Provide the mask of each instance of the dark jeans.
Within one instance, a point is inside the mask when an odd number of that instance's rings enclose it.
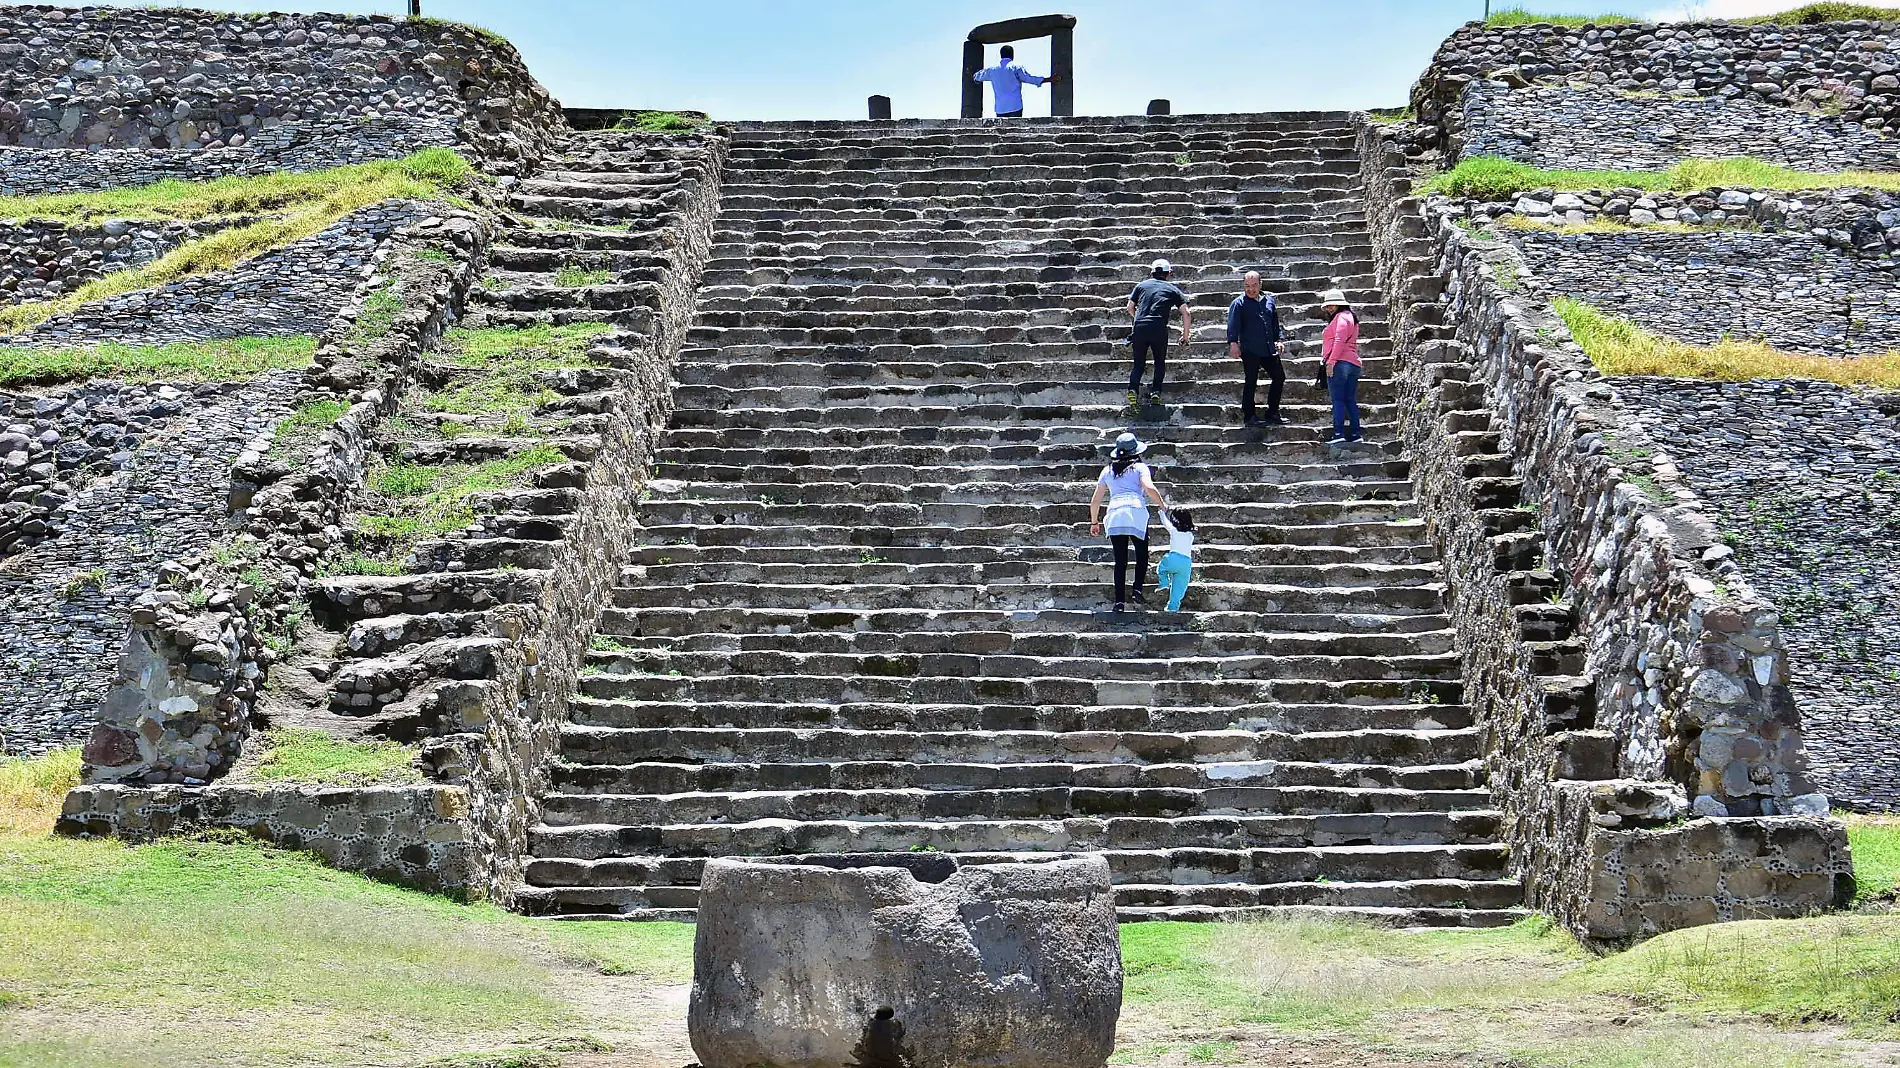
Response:
[[[1023,117],[1023,109],[1017,109],[1017,110],[1005,112],[997,112],[995,117]]]
[[[1242,351],[1242,361],[1245,375],[1242,397],[1243,420],[1250,421],[1254,419],[1256,410],[1256,392],[1260,371],[1265,370],[1269,378],[1269,385],[1267,410],[1270,417],[1277,417],[1287,376],[1278,354],[1255,354]]]
[[[1139,591],[1145,584],[1148,566],[1148,544],[1146,540],[1129,535],[1113,535],[1110,540],[1113,547],[1115,575],[1115,604],[1124,604],[1127,599],[1127,573],[1131,548],[1134,555],[1135,572],[1134,577],[1134,588]]]
[[[1152,353],[1154,368],[1153,391],[1158,393],[1162,390],[1165,378],[1168,339],[1167,326],[1157,329],[1144,327],[1136,329],[1131,336],[1132,356],[1133,361],[1129,384],[1130,391],[1139,392],[1148,356]]]
[[[1343,362],[1336,362],[1329,380],[1329,391],[1331,399],[1334,436],[1355,440],[1361,437],[1357,392],[1362,369],[1360,365]]]

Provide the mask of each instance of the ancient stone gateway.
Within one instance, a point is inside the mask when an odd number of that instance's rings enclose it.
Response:
[[[1073,66],[1073,29],[1078,19],[1071,15],[1051,14],[983,24],[971,30],[964,44],[961,80],[961,118],[982,118],[983,86],[971,76],[984,68],[984,46],[1043,36],[1051,37],[1051,74],[1055,79],[1051,94],[1051,115],[1072,116],[1074,111]]]

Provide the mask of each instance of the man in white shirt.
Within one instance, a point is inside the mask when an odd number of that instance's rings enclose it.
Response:
[[[998,65],[975,72],[972,76],[974,81],[991,83],[994,100],[994,109],[996,117],[1022,117],[1024,108],[1021,90],[1023,84],[1038,86],[1056,81],[1054,74],[1046,78],[1031,74],[1021,65],[1015,62],[1013,46],[1003,45]]]

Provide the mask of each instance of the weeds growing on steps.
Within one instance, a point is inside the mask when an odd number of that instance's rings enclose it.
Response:
[[[285,728],[264,732],[265,755],[254,776],[263,781],[355,786],[420,782],[423,778],[413,765],[419,749],[387,740],[345,741],[320,730]]]
[[[79,783],[81,764],[80,750],[76,747],[56,750],[37,757],[23,759],[0,756],[0,836],[45,834],[51,830],[64,795]],[[0,982],[0,1007],[4,1007],[4,984]]]
[[[634,111],[624,115],[614,126],[613,130],[667,133],[690,133],[702,131],[711,126],[711,119],[669,111]]]
[[[478,464],[420,465],[398,460],[380,460],[367,479],[370,492],[363,511],[349,520],[355,536],[367,535],[375,544],[373,553],[359,552],[339,558],[330,568],[334,574],[400,574],[401,561],[422,539],[444,536],[469,526],[476,517],[470,499],[478,493],[523,486],[535,470],[567,462],[567,455],[552,446],[537,445],[510,456]]]
[[[1451,170],[1431,177],[1420,191],[1486,200],[1504,200],[1523,192],[1545,188],[1576,191],[1630,188],[1639,190],[1689,192],[1718,187],[1794,191],[1857,188],[1900,191],[1900,174],[1868,171],[1817,172],[1802,171],[1747,157],[1712,160],[1686,160],[1665,171],[1583,170],[1542,169],[1491,155],[1466,159]]]
[[[1822,23],[1860,20],[1871,21],[1900,21],[1900,8],[1880,7],[1856,3],[1834,2],[1810,3],[1784,12],[1728,20],[1743,24],[1776,25],[1809,25]],[[1535,13],[1519,6],[1491,13],[1486,22],[1492,26],[1514,26],[1544,24],[1575,27],[1587,25],[1612,25],[1638,23],[1646,20],[1619,14],[1585,15]]]
[[[315,337],[301,335],[289,337],[248,337],[144,346],[115,344],[49,349],[0,347],[0,386],[45,385],[102,378],[126,381],[207,382],[242,381],[272,370],[303,369],[311,365],[316,347]]]
[[[613,274],[610,270],[603,268],[593,268],[575,264],[564,264],[555,271],[554,279],[556,286],[563,288],[579,288],[603,285],[612,280]]]
[[[1562,26],[1629,24],[1643,21],[1631,16],[1607,13],[1600,15],[1549,14],[1528,11],[1521,7],[1513,7],[1492,12],[1485,21],[1489,26],[1505,27],[1540,24],[1552,24]]]
[[[1605,374],[1704,378],[1725,381],[1789,378],[1819,379],[1846,385],[1900,388],[1900,352],[1860,357],[1820,357],[1782,351],[1760,342],[1726,339],[1709,346],[1694,345],[1660,336],[1579,300],[1559,296],[1551,304],[1590,359]]]
[[[430,148],[404,158],[303,173],[280,172],[250,177],[228,177],[205,182],[165,181],[146,186],[89,193],[0,198],[0,221],[39,219],[86,225],[108,218],[188,221],[265,213],[265,217],[187,243],[148,264],[111,273],[60,297],[0,308],[0,333],[14,333],[109,296],[162,286],[189,277],[227,270],[238,263],[314,235],[355,211],[390,198],[454,199],[454,191],[479,178],[468,162],[450,149]]]

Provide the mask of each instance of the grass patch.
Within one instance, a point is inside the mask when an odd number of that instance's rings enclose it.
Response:
[[[340,401],[330,400],[319,400],[305,403],[280,422],[274,432],[274,438],[278,445],[314,436],[323,430],[333,426],[348,412],[349,404]]]
[[[1688,1007],[1711,1014],[1743,1013],[1786,1025],[1842,1023],[1855,1035],[1884,1038],[1900,1035],[1900,915],[1837,920],[1747,921],[1674,932],[1653,939],[1623,954],[1584,967],[1574,979],[1585,989],[1633,996],[1661,1004]]]
[[[1820,2],[1809,4],[1779,13],[1742,18],[1733,21],[1747,24],[1808,25],[1829,22],[1852,21],[1900,21],[1900,9],[1841,2]]]
[[[48,349],[0,347],[0,386],[43,385],[108,377],[128,381],[241,381],[272,370],[307,368],[312,363],[317,343],[315,337],[300,335],[280,338],[249,337],[145,346],[112,344],[84,347]]]
[[[367,296],[351,331],[351,339],[358,342],[376,341],[387,336],[393,327],[394,320],[403,308],[403,301],[396,282],[392,278]]]
[[[595,339],[614,332],[611,324],[584,322],[564,325],[539,325],[527,328],[449,329],[439,352],[456,365],[466,367],[494,367],[504,364],[527,365],[534,370],[553,370],[590,366],[586,356]]]
[[[1888,897],[1900,892],[1900,817],[1841,814],[1847,825],[1857,884],[1857,899],[1868,900]]]
[[[69,600],[88,592],[100,590],[104,587],[107,577],[103,568],[95,567],[72,575],[61,587],[61,595]]]
[[[564,264],[556,270],[554,281],[558,287],[569,288],[577,288],[595,286],[608,283],[613,277],[613,272],[604,268],[591,268],[569,263]]]
[[[259,212],[278,213],[246,225],[230,228],[184,245],[148,264],[108,274],[58,298],[0,308],[0,332],[16,332],[89,303],[119,294],[162,286],[189,277],[227,270],[238,263],[318,233],[354,211],[391,198],[442,199],[474,178],[475,171],[452,150],[432,147],[404,158],[298,174],[286,172],[192,183],[167,181],[136,188],[87,193],[0,198],[0,220],[46,219],[83,225],[107,218],[190,220]]]
[[[607,975],[640,975],[668,985],[690,983],[695,929],[693,924],[673,922],[620,923],[611,921],[591,922],[581,921],[552,923],[544,933],[564,957],[590,965]]]
[[[623,116],[614,126],[614,130],[664,133],[681,132],[696,132],[709,128],[712,124],[709,118],[683,114],[672,111],[643,110],[631,112]]]
[[[50,831],[57,817],[64,795],[79,783],[82,754],[77,747],[57,750],[32,758],[0,757],[0,836],[44,834]],[[5,1005],[5,988],[0,986],[0,1008]]]
[[[421,782],[423,776],[412,766],[417,749],[386,740],[351,742],[340,740],[318,729],[275,729],[265,733],[267,753],[255,773],[260,781],[354,786]]]
[[[1489,26],[1505,27],[1544,24],[1574,27],[1589,25],[1631,24],[1644,21],[1635,17],[1618,14],[1584,15],[1539,13],[1528,11],[1521,7],[1514,7],[1492,12],[1484,21]]]
[[[1697,346],[1654,334],[1627,320],[1607,313],[1581,300],[1558,296],[1551,304],[1598,370],[1610,375],[1649,375],[1735,381],[1788,378],[1820,379],[1845,385],[1900,388],[1900,351],[1862,357],[1820,357],[1782,351],[1760,342],[1725,339],[1711,346]]]
[[[500,459],[470,465],[420,465],[401,461],[385,462],[370,474],[371,498],[351,522],[356,531],[382,540],[386,544],[378,554],[347,553],[329,565],[332,574],[403,574],[402,560],[421,539],[446,535],[468,526],[475,518],[469,499],[477,493],[522,486],[536,469],[567,462],[568,457],[555,447],[539,445]]]
[[[1868,171],[1817,172],[1802,171],[1746,157],[1717,160],[1686,160],[1665,171],[1579,170],[1546,170],[1488,155],[1465,160],[1451,170],[1432,177],[1423,187],[1423,192],[1500,201],[1521,192],[1546,188],[1562,190],[1608,190],[1624,188],[1653,191],[1691,192],[1716,187],[1793,191],[1856,188],[1900,191],[1900,174]]]

